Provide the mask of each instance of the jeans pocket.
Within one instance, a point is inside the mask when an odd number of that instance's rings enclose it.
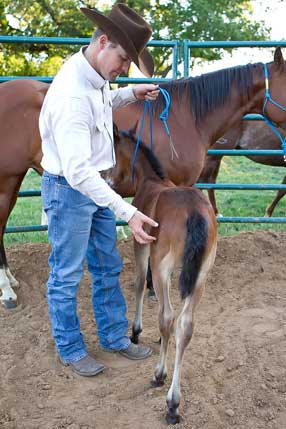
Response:
[[[44,211],[46,211],[50,209],[51,207],[50,188],[50,181],[48,177],[44,177],[44,176],[42,177],[41,188],[42,206]]]

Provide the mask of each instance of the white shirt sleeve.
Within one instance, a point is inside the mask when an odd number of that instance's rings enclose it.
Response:
[[[79,98],[70,98],[61,101],[53,110],[53,115],[51,116],[52,128],[59,155],[62,163],[62,167],[64,176],[72,188],[77,190],[94,201],[97,205],[110,208],[118,218],[128,222],[137,210],[135,207],[128,203],[119,195],[113,190],[108,185],[91,163],[92,152],[91,147],[91,125],[93,122],[93,116],[88,104]]]
[[[137,100],[136,98],[132,87],[125,87],[123,88],[116,89],[110,91],[111,95],[112,102],[112,106],[113,110],[115,110]]]

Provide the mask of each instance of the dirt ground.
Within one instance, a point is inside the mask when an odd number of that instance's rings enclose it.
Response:
[[[185,356],[182,377],[181,423],[176,428],[224,429],[229,428],[246,429],[273,428],[286,429],[286,303],[285,272],[286,234],[257,232],[242,234],[236,237],[220,239],[215,265],[209,278],[204,296],[197,312],[197,321],[194,336]],[[79,308],[82,329],[90,352],[94,353],[108,368],[104,373],[94,378],[87,379],[77,376],[58,362],[50,333],[45,296],[45,283],[48,273],[47,258],[49,250],[47,245],[25,245],[9,249],[8,254],[11,270],[20,282],[20,287],[17,291],[19,302],[17,309],[10,311],[0,308],[0,428],[83,429],[134,429],[165,428],[165,398],[169,387],[174,358],[174,340],[171,344],[169,355],[169,376],[165,386],[155,389],[150,388],[150,382],[159,353],[157,318],[157,304],[145,298],[145,306],[142,342],[154,348],[152,357],[140,363],[132,363],[124,358],[101,352],[98,346],[90,299],[90,283],[88,275],[84,277],[80,291]],[[132,320],[134,309],[133,285],[134,271],[131,240],[119,244],[124,263],[122,285],[128,304],[128,318]],[[181,308],[175,284],[172,290],[174,309]]]

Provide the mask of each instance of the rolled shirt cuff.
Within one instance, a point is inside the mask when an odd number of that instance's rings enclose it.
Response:
[[[133,87],[127,86],[129,87],[122,88],[121,91],[121,95],[124,100],[128,102],[133,102],[137,100],[137,99],[134,92]]]
[[[127,222],[131,219],[137,210],[138,209],[120,197],[121,201],[118,201],[118,204],[115,203],[112,208],[116,216],[117,217]]]

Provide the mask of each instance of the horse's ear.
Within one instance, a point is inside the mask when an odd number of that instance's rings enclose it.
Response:
[[[119,141],[120,139],[119,131],[117,125],[116,126],[115,122],[113,122],[113,129],[114,139],[115,141]]]
[[[136,133],[138,122],[137,120],[133,127],[129,130],[129,132],[133,137],[136,136]]]
[[[274,57],[274,63],[279,67],[284,66],[284,59],[282,54],[281,47],[277,47],[275,50]]]

